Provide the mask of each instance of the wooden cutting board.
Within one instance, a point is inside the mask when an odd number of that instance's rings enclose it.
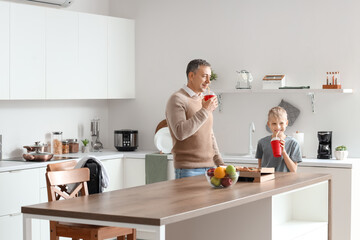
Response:
[[[161,128],[168,127],[168,125],[166,119],[165,119],[161,121],[160,121],[156,128],[155,133],[156,134]]]
[[[275,172],[274,168],[247,168],[243,169],[240,167],[236,167],[239,173],[239,179],[240,181],[255,182],[262,182],[270,180],[275,178],[275,176],[274,172]]]

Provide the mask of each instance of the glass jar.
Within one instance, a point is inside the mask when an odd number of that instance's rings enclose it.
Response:
[[[67,140],[63,140],[62,143],[62,154],[68,154],[69,152],[69,142]]]
[[[52,132],[52,153],[55,154],[62,154],[62,132]]]
[[[72,153],[78,153],[79,151],[79,142],[78,144],[77,139],[67,139],[69,143],[69,152]]]

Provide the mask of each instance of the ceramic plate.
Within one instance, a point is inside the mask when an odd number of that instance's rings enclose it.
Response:
[[[159,129],[155,135],[154,140],[155,145],[159,151],[163,152],[164,153],[171,153],[172,145],[172,141],[169,129],[168,127],[164,127],[164,128]]]

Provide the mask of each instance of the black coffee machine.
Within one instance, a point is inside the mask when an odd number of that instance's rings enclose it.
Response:
[[[331,159],[332,157],[332,131],[319,131],[318,134],[319,145],[318,148],[318,153],[317,158],[320,159]]]

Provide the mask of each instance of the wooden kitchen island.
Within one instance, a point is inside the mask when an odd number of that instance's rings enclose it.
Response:
[[[138,238],[163,240],[192,239],[260,239],[264,240],[277,239],[331,239],[331,210],[331,175],[327,174],[303,173],[276,173],[276,179],[261,183],[239,182],[230,188],[222,189],[212,189],[204,176],[200,176],[168,181],[142,186],[49,203],[44,203],[22,207],[24,235],[24,240],[31,240],[31,223],[34,218],[60,221],[112,226],[121,226],[138,229]]]

